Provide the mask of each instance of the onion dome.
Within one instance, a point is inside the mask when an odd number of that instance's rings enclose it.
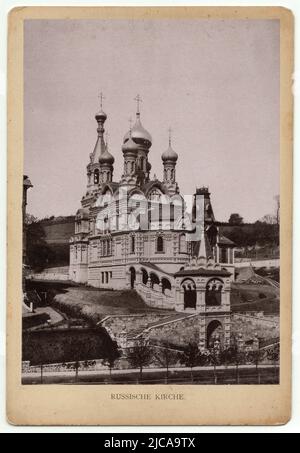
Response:
[[[131,134],[132,139],[136,144],[140,144],[145,146],[149,148],[152,144],[152,138],[150,134],[142,125],[139,116],[137,116],[137,118],[136,122],[132,128],[130,132],[129,130],[124,137],[123,142],[126,143],[129,139]]]
[[[105,112],[101,109],[97,114],[96,112],[95,118],[97,122],[105,122],[107,118],[107,116]]]
[[[101,154],[99,158],[99,163],[102,164],[108,164],[113,165],[114,161],[114,157],[109,153],[107,146],[106,145],[104,153]]]
[[[176,162],[178,158],[178,154],[175,152],[171,146],[170,144],[168,148],[165,152],[162,153],[162,160],[165,161],[171,161]]]
[[[123,144],[122,149],[123,153],[130,153],[128,152],[136,153],[138,150],[138,145],[133,140],[131,136],[131,131],[129,131],[129,136],[125,143]]]

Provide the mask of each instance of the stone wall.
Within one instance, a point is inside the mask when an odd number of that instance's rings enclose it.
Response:
[[[147,313],[139,315],[123,315],[109,316],[103,319],[99,324],[107,330],[112,339],[117,340],[122,332],[127,332],[127,334],[133,334],[134,332],[141,331],[146,328],[150,324],[161,320],[163,321],[170,314],[162,313]]]
[[[194,342],[199,343],[199,342],[200,315],[193,315],[193,316],[178,320],[177,322],[173,322],[154,329],[150,330],[149,335],[149,340],[154,340],[160,342],[168,342],[173,345],[177,345],[182,347],[186,346],[189,342]]]
[[[258,338],[275,338],[280,336],[280,329],[279,316],[274,315],[274,316],[263,317],[258,312],[259,316],[248,315],[242,314],[233,314],[231,318],[232,322],[231,325],[231,329],[232,335],[236,335],[241,333],[245,339],[252,339],[257,332]]]

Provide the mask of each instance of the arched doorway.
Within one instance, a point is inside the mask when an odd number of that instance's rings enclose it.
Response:
[[[162,278],[161,283],[162,281],[162,290],[163,294],[169,295],[171,291],[172,287],[170,281],[166,278]]]
[[[160,281],[157,275],[153,273],[151,273],[150,276],[151,281],[151,285],[152,289],[157,290],[159,290],[159,285]]]
[[[135,268],[132,267],[129,269],[130,273],[130,285],[131,289],[134,289],[135,286],[136,274]]]
[[[205,294],[205,301],[206,305],[211,306],[216,306],[221,305],[221,299],[222,295],[223,283],[221,280],[217,279],[212,279],[207,282]]]
[[[196,309],[197,295],[195,282],[191,279],[187,279],[182,282],[182,286],[184,291],[184,309],[186,309],[191,308]]]
[[[142,281],[144,285],[147,285],[148,279],[148,272],[143,268],[141,269],[142,273]]]
[[[208,349],[213,347],[214,345],[214,341],[218,336],[222,344],[223,342],[223,327],[221,322],[217,320],[213,320],[208,324],[206,334],[207,347]]]

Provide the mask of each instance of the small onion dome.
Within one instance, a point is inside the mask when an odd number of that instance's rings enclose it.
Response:
[[[175,152],[171,146],[170,144],[169,147],[165,152],[163,152],[162,156],[162,160],[165,161],[171,161],[176,162],[178,158],[178,154]]]
[[[100,155],[99,159],[99,163],[102,164],[108,164],[112,165],[114,162],[114,158],[109,152],[106,146],[104,153]]]
[[[145,146],[149,148],[152,144],[152,138],[149,132],[143,127],[139,118],[137,118],[137,120],[131,131],[128,131],[124,137],[123,142],[124,143],[126,143],[129,139],[131,134],[132,139],[136,144],[140,144]]]
[[[136,153],[138,150],[138,146],[133,140],[131,136],[129,134],[129,137],[125,143],[123,144],[122,149],[123,153],[126,153],[131,152]]]
[[[96,112],[95,118],[97,121],[98,122],[105,122],[105,121],[107,118],[107,116],[105,112],[104,113],[102,109],[97,113]]]

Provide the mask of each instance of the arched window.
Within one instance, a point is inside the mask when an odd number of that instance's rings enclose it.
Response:
[[[131,254],[134,254],[135,252],[135,236],[133,236],[135,235],[131,236],[131,242],[130,246]]]
[[[98,184],[99,182],[99,169],[96,169],[94,172],[94,184]]]
[[[156,252],[158,253],[162,253],[164,250],[164,241],[162,237],[163,236],[159,236],[157,237],[156,246]]]
[[[196,309],[197,301],[197,295],[195,282],[191,279],[187,278],[189,279],[184,280],[181,285],[184,291],[184,309],[188,309],[193,308],[191,309]]]
[[[162,194],[160,190],[156,188],[154,188],[151,192],[149,196],[149,199],[155,201],[159,201],[161,197]]]
[[[148,281],[148,274],[146,270],[144,269],[142,269],[142,280],[144,285],[147,285]]]
[[[209,280],[206,286],[205,301],[207,306],[216,306],[221,305],[221,300],[223,284],[221,280],[217,279],[212,279],[210,280]]]

